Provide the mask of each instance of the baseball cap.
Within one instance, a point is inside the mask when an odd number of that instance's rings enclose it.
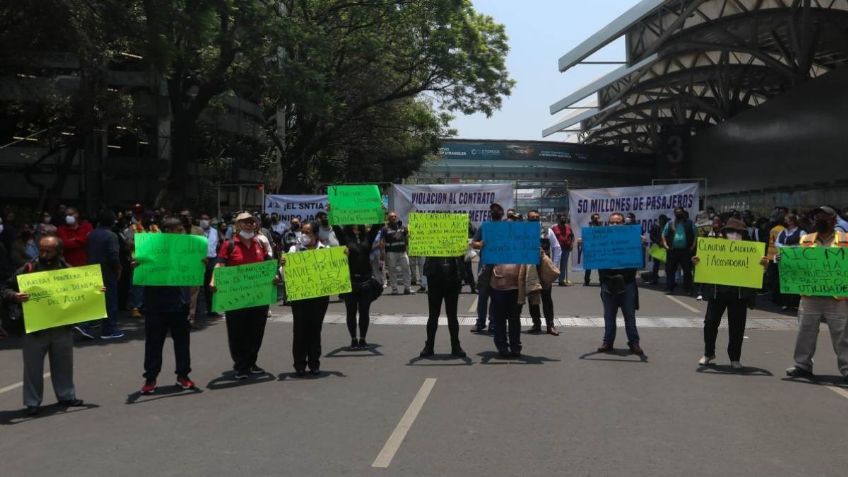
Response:
[[[243,213],[238,214],[234,222],[238,222],[244,220],[248,220],[255,221],[256,219],[254,216],[249,213],[245,212],[241,212]]]
[[[837,214],[835,210],[831,207],[827,206],[820,206],[813,210],[814,214],[820,211],[824,212],[829,215],[835,217]]]

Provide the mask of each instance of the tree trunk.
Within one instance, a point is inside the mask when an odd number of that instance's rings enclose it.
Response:
[[[155,201],[155,208],[163,207],[170,210],[188,206],[187,190],[190,186],[189,166],[194,160],[194,152],[192,143],[195,121],[187,117],[187,113],[181,113],[174,116],[170,138],[171,144],[171,149],[168,172],[163,185]]]

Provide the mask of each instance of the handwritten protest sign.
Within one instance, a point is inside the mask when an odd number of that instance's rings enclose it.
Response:
[[[228,267],[219,267],[214,270],[214,278],[217,291],[213,295],[212,307],[214,312],[219,312],[273,304],[277,299],[277,292],[276,287],[273,283],[277,268],[277,261],[265,261],[251,264]]]
[[[482,236],[484,243],[481,258],[484,264],[531,264],[538,265],[540,260],[540,224],[536,222],[483,222]]]
[[[664,248],[657,244],[653,244],[650,248],[649,254],[653,259],[663,263],[667,262],[667,252]]]
[[[409,213],[409,256],[420,257],[456,257],[464,254],[468,246],[468,232],[469,218],[468,214],[438,213],[414,213]]]
[[[106,317],[105,294],[101,291],[103,284],[100,264],[87,266],[24,274],[17,277],[20,291],[29,295],[30,299],[22,304],[26,334],[45,329],[96,320]]]
[[[718,238],[699,238],[697,242],[697,250],[696,254],[701,261],[695,268],[694,282],[699,283],[733,286],[758,289],[762,287],[764,270],[759,262],[765,253],[765,244],[761,242],[745,241],[737,241]]]
[[[785,247],[780,249],[780,258],[779,265],[781,293],[811,296],[848,297],[848,249],[844,248],[820,247]]]
[[[376,185],[353,185],[341,186],[329,186],[328,191],[328,199],[331,207],[329,217],[331,224],[335,225],[380,224],[384,222],[384,214],[382,198],[379,189]]]
[[[139,264],[133,271],[133,284],[141,286],[202,286],[204,282],[205,266],[203,262],[207,255],[208,247],[207,239],[202,236],[182,234],[152,234],[147,233],[135,235],[135,259]]]
[[[333,247],[285,254],[286,262],[284,269],[287,296],[289,300],[294,301],[352,292],[348,262],[344,247]]]
[[[643,253],[641,237],[641,227],[636,225],[618,225],[620,226],[586,227],[582,228],[582,245],[583,261],[585,269],[619,269],[634,268],[641,269],[643,265]]]

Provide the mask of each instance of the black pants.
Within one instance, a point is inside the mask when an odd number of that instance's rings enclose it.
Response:
[[[740,361],[747,316],[747,300],[738,298],[737,294],[720,294],[715,298],[709,298],[704,324],[704,330],[705,356],[715,356],[715,345],[722,317],[726,308],[728,317],[729,341],[727,352],[731,361]]]
[[[187,311],[165,313],[145,312],[145,333],[144,378],[149,379],[156,379],[161,371],[163,358],[163,347],[169,331],[173,342],[176,365],[176,375],[181,376],[187,376],[190,372],[190,327]]]
[[[473,294],[476,290],[476,284],[475,277],[472,266],[472,262],[466,260],[464,263],[464,275],[466,284],[470,285]]]
[[[367,334],[370,319],[369,312],[373,294],[370,284],[359,285],[354,283],[352,292],[344,295],[347,325],[349,333],[352,339],[356,338],[357,334],[357,310],[359,315],[359,337],[364,340]]]
[[[429,314],[426,328],[427,336],[427,344],[433,346],[438,326],[438,322],[441,311],[442,301],[445,305],[445,311],[448,322],[448,328],[452,347],[459,347],[459,325],[457,313],[458,305],[458,301],[461,285],[453,284],[445,284],[437,280],[433,280],[428,277],[428,304]]]
[[[206,314],[212,313],[212,292],[210,286],[210,284],[215,266],[213,258],[209,258],[209,263],[206,268],[204,279],[204,298],[206,306]]]
[[[329,304],[329,297],[320,297],[315,299],[300,300],[292,302],[293,326],[293,338],[292,351],[295,371],[301,372],[305,370],[307,366],[312,370],[320,370],[321,342],[321,333],[323,321]]]
[[[692,252],[688,249],[670,249],[667,254],[666,273],[667,290],[672,291],[676,288],[676,274],[678,267],[681,267],[683,272],[684,290],[687,293],[691,293],[693,285],[692,260]]]
[[[247,373],[251,367],[256,365],[259,351],[261,347],[267,320],[268,306],[262,306],[228,311],[226,313],[226,323],[230,353],[234,364],[233,369],[238,372]]]
[[[554,310],[552,298],[552,288],[543,288],[541,292],[541,307],[546,321],[546,325],[550,327],[554,325]],[[540,306],[537,304],[529,304],[529,310],[533,323],[533,327],[541,327],[541,319]]]
[[[586,269],[584,273],[584,284],[587,285],[590,283],[591,278],[591,274],[592,270],[588,269]]]
[[[494,340],[496,348],[500,352],[520,352],[522,349],[521,340],[520,318],[521,306],[517,303],[518,295],[518,290],[505,290],[490,289],[490,298],[494,306],[494,313],[495,333]]]

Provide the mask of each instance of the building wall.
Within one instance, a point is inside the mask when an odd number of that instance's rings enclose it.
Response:
[[[689,154],[692,177],[707,177],[713,202],[729,208],[735,202],[739,208],[766,209],[779,202],[791,207],[805,208],[826,200],[841,206],[848,205],[848,103],[848,68],[842,68],[800,86],[751,110],[745,112],[720,125],[698,133],[690,143]]]

